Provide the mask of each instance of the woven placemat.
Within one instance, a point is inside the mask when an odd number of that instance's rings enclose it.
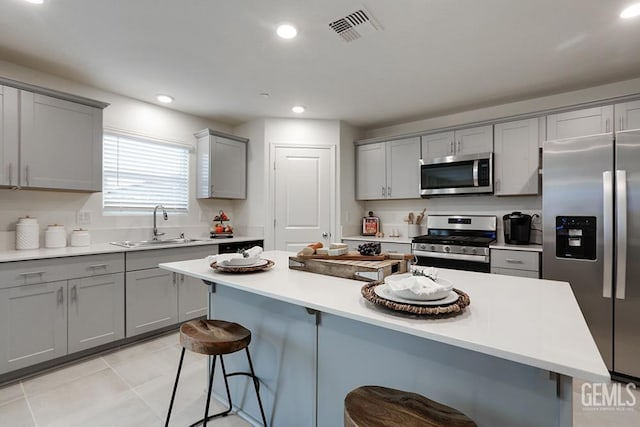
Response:
[[[365,284],[361,289],[362,296],[369,301],[377,305],[380,305],[395,311],[403,312],[420,315],[450,315],[460,313],[470,304],[470,297],[464,292],[457,289],[453,289],[459,296],[457,301],[449,304],[434,306],[428,306],[408,304],[395,302],[378,296],[374,291],[375,287],[382,284],[382,281],[376,281]]]
[[[245,267],[241,266],[226,266],[218,265],[216,261],[212,262],[210,265],[211,268],[218,271],[228,273],[250,273],[254,272],[267,270],[271,268],[275,264],[272,260],[266,259],[267,263],[259,266],[249,266]]]

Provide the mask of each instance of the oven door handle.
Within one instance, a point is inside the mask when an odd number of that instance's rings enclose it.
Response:
[[[430,252],[426,251],[414,250],[413,255],[417,257],[444,258],[443,259],[461,260],[470,261],[484,263],[490,263],[490,256],[486,255],[478,255],[458,254],[452,253]]]
[[[479,171],[479,160],[474,160],[473,165],[473,185],[474,187],[478,187],[479,185],[478,177]]]

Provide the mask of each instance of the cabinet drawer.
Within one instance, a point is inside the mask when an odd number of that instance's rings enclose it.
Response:
[[[528,270],[522,270],[505,268],[493,267],[492,266],[491,271],[492,274],[499,274],[504,275],[524,277],[535,278],[539,278],[539,274],[538,271]]]
[[[407,243],[393,243],[383,242],[381,245],[381,249],[383,253],[394,253],[411,254],[411,244]]]
[[[124,271],[124,253],[119,253],[81,256],[34,260],[2,263],[2,271],[0,271],[0,288],[5,288],[24,285],[42,283],[115,273]]]
[[[126,253],[127,271],[132,271],[156,268],[161,263],[181,261],[200,258],[204,258],[209,255],[213,255],[218,253],[218,245],[208,245],[204,246],[196,246],[146,250]]]
[[[537,272],[539,269],[539,252],[523,251],[501,250],[491,250],[491,268],[501,268],[523,270],[528,270]]]

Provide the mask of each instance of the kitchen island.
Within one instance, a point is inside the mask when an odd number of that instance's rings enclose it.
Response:
[[[251,349],[257,373],[263,384],[261,391],[268,419],[277,426],[342,426],[343,400],[348,391],[361,385],[376,384],[419,393],[461,410],[482,426],[572,426],[572,378],[596,382],[609,382],[610,378],[568,283],[441,269],[439,274],[470,295],[471,305],[459,316],[444,318],[426,318],[399,314],[373,305],[361,297],[362,282],[288,269],[288,252],[270,251],[262,255],[276,263],[272,270],[251,274],[226,274],[213,271],[204,259],[161,264],[161,268],[201,279],[209,285],[209,317],[239,322],[253,331]],[[258,420],[257,410],[251,388],[239,379],[233,379],[232,392],[244,415]],[[244,370],[241,356],[228,365]]]

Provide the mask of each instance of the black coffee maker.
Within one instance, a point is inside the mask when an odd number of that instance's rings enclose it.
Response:
[[[531,222],[532,218],[531,215],[523,214],[520,212],[513,212],[503,216],[503,227],[505,244],[526,245],[530,243],[530,238]]]

